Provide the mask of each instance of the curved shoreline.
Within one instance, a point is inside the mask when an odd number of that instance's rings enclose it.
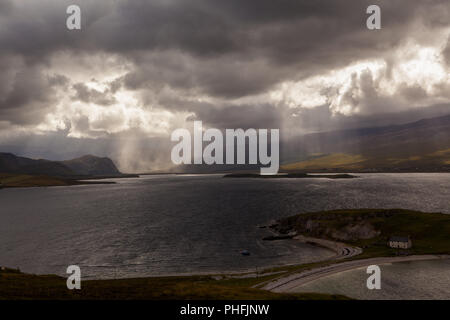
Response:
[[[418,261],[446,259],[450,259],[450,255],[412,255],[414,256],[392,257],[380,257],[348,261],[334,264],[300,272],[299,273],[295,273],[285,277],[279,278],[264,285],[262,289],[278,293],[285,292],[292,292],[298,287],[315,280],[334,274],[356,269],[374,264],[376,265],[380,265],[399,262]]]
[[[298,235],[292,238],[294,239],[308,244],[319,246],[333,251],[337,254],[336,255],[327,259],[322,261],[333,260],[339,260],[349,258],[360,254],[364,251],[358,247],[353,247],[340,242],[322,239],[318,238],[308,237],[302,235]]]

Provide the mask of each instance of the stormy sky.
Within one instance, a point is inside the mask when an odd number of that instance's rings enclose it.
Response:
[[[205,127],[224,128],[280,128],[280,134],[285,137],[312,132],[402,123],[450,113],[450,3],[446,0],[349,1],[332,0],[147,0],[78,0],[0,0],[0,150],[37,158],[66,159],[88,153],[112,157],[123,171],[143,171],[170,167],[170,133],[177,128],[191,128],[193,120],[202,120]],[[381,6],[382,30],[368,30],[366,9],[371,3]],[[66,8],[72,4],[80,5],[82,30],[66,29]]]

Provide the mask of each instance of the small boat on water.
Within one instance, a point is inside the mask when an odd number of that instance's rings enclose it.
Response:
[[[242,250],[241,253],[241,255],[245,256],[249,256],[250,254],[251,253],[247,250]]]

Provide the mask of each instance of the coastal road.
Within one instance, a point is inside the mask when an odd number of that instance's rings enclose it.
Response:
[[[450,255],[416,255],[414,256],[392,257],[383,257],[366,259],[349,261],[339,263],[304,271],[280,278],[266,284],[261,288],[274,292],[294,292],[295,289],[309,282],[334,274],[371,265],[379,265],[399,262],[428,260],[445,259],[450,259]]]

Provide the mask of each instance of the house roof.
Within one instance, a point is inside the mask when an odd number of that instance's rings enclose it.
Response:
[[[400,242],[407,242],[409,241],[409,237],[395,236],[391,236],[393,237],[390,237],[389,241]]]

